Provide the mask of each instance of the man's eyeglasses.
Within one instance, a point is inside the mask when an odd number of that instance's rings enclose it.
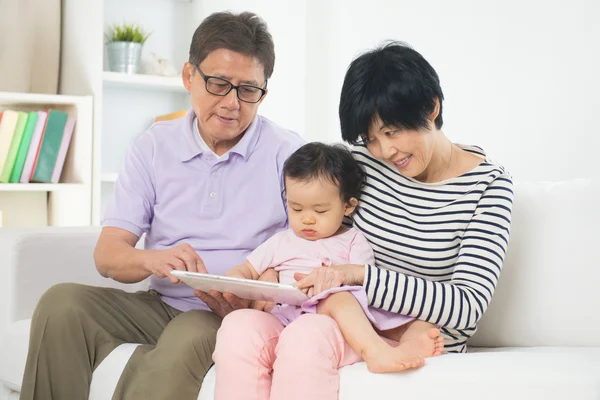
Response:
[[[266,90],[262,88],[250,85],[240,85],[236,86],[225,79],[213,76],[208,76],[203,73],[198,66],[193,65],[205,81],[206,90],[210,93],[217,96],[227,96],[231,90],[235,89],[239,100],[248,103],[257,103],[265,95]],[[266,88],[266,81],[265,86]]]

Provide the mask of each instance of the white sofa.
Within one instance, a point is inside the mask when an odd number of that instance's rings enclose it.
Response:
[[[341,372],[340,400],[376,398],[437,399],[600,399],[600,256],[600,182],[589,179],[558,183],[521,184],[516,186],[511,241],[503,272],[493,301],[481,322],[479,331],[470,342],[470,354],[448,355],[428,360],[425,368],[401,374],[375,375],[368,373],[363,363],[344,368]],[[26,357],[30,317],[37,301],[45,290],[56,283],[69,281],[98,285],[121,286],[98,276],[93,265],[92,252],[99,230],[94,228],[3,229],[0,234],[0,400],[17,399]],[[94,372],[90,400],[109,399],[125,363],[136,345],[120,345]],[[215,377],[212,368],[197,399],[212,399]]]

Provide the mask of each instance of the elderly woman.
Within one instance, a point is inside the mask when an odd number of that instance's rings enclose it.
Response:
[[[344,79],[339,110],[343,140],[355,145],[354,154],[367,173],[367,182],[361,194],[359,207],[352,217],[352,224],[366,236],[374,251],[376,263],[372,265],[338,265],[316,269],[309,276],[297,276],[299,288],[313,287],[314,294],[343,285],[363,285],[371,306],[410,317],[439,326],[448,352],[465,352],[467,339],[472,336],[493,295],[508,244],[513,194],[511,177],[500,165],[490,160],[481,148],[452,143],[443,132],[442,104],[443,96],[437,73],[418,52],[401,43],[392,43],[362,55],[352,62]],[[333,319],[322,315],[305,314],[283,329],[266,325],[260,311],[242,310],[230,314],[224,321],[218,336],[231,334],[226,330],[245,321],[247,330],[237,336],[245,351],[232,351],[232,342],[218,341],[214,357],[217,368],[217,398],[274,399],[336,399],[339,385],[338,368],[363,360],[350,349]],[[412,340],[419,330],[417,322],[404,325],[393,334],[400,342]]]

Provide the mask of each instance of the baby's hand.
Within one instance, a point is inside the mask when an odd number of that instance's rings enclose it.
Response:
[[[234,268],[232,268],[224,273],[224,276],[229,277],[235,278],[248,279],[242,273]]]
[[[263,301],[254,301],[250,308],[262,311],[269,312],[276,306],[276,303]],[[279,283],[278,272],[271,268],[265,271],[259,278],[258,280]]]

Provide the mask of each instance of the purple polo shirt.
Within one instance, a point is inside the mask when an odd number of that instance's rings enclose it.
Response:
[[[184,243],[190,244],[203,260],[209,273],[222,275],[228,269],[243,262],[248,254],[275,233],[286,228],[288,223],[283,196],[282,164],[304,141],[300,136],[275,124],[262,116],[257,116],[239,141],[219,162],[211,152],[203,151],[194,138],[193,121],[195,116],[191,108],[185,117],[175,120],[155,123],[145,132],[135,139],[128,151],[123,168],[115,185],[113,201],[106,210],[103,225],[121,228],[139,236],[146,232],[145,249],[165,249]],[[185,285],[171,283],[167,278],[161,279],[151,275],[150,287],[158,292],[166,303],[182,311],[193,309],[209,309],[193,293],[192,289]]]

